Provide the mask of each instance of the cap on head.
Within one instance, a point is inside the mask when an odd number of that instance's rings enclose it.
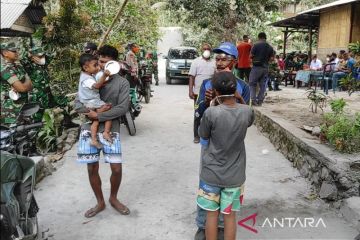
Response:
[[[3,43],[1,45],[1,50],[16,51],[18,51],[18,48],[14,42],[10,41],[11,42]]]
[[[43,56],[45,53],[44,49],[41,47],[33,47],[31,50],[31,54],[35,56]]]
[[[213,49],[213,52],[216,53],[224,53],[228,55],[230,55],[237,59],[238,55],[238,53],[237,49],[235,45],[229,42],[224,42],[217,48]]]

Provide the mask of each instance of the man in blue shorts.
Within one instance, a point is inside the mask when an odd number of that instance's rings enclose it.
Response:
[[[103,101],[112,105],[111,109],[105,112],[100,113],[90,110],[86,114],[90,120],[98,120],[100,123],[98,130],[98,141],[103,144],[103,148],[99,149],[91,145],[91,139],[90,124],[86,123],[82,125],[78,145],[78,162],[87,164],[89,178],[90,184],[94,192],[97,202],[96,206],[86,211],[85,217],[89,218],[93,217],[98,213],[105,209],[105,202],[102,191],[101,184],[101,179],[99,175],[99,169],[100,151],[103,151],[105,162],[109,163],[111,168],[112,173],[110,178],[111,188],[109,203],[121,214],[126,215],[130,214],[130,210],[116,198],[120,185],[122,177],[122,155],[120,137],[120,117],[128,111],[129,103],[129,82],[118,74],[110,75],[108,82],[100,90],[100,97]],[[116,61],[118,57],[118,51],[112,46],[105,45],[98,50],[100,69],[104,69],[105,64],[109,61],[114,60]],[[111,134],[112,138],[111,143],[104,139],[102,133],[104,130],[104,121],[112,120]],[[79,112],[83,112],[84,108],[77,101],[75,109]]]

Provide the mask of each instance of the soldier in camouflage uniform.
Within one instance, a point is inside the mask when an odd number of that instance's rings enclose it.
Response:
[[[150,53],[151,63],[152,68],[154,76],[155,82],[156,82],[155,85],[159,85],[158,70],[158,62],[157,53],[158,52],[154,51]]]
[[[32,83],[24,68],[22,66],[18,61],[18,49],[13,41],[6,43],[2,43],[1,46],[1,124],[8,126],[16,122],[16,119],[20,110],[23,105],[28,102],[28,93],[32,88]]]
[[[277,91],[281,90],[279,87],[281,80],[280,69],[279,65],[277,61],[274,57],[272,57],[269,62],[269,66],[268,83],[269,91],[273,91],[271,90]]]
[[[51,60],[51,55],[46,55],[44,50],[40,47],[34,47],[27,56],[22,58],[21,62],[25,69],[28,74],[32,80],[33,84],[33,90],[31,94],[31,101],[40,103],[41,107],[45,109],[56,107],[66,107],[68,103],[68,99],[65,97],[56,97],[52,95],[50,87],[50,77],[48,71],[48,65]]]
[[[43,110],[56,107],[59,107],[63,109],[64,118],[63,125],[69,128],[79,126],[71,122],[71,118],[67,112],[64,108],[68,105],[69,101],[67,97],[63,96],[54,96],[51,91],[50,84],[50,76],[48,70],[48,66],[53,56],[46,54],[43,48],[39,47],[33,47],[26,57],[25,55],[21,61],[22,64],[32,80],[33,84],[33,89],[30,100],[33,102],[38,102]],[[36,116],[38,120],[42,118],[42,113]]]
[[[273,57],[272,57],[269,62],[268,83],[269,91],[273,91],[271,90],[277,91],[281,90],[279,87],[281,80],[280,69],[277,60]]]

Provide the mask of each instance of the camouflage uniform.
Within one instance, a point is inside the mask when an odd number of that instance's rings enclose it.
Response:
[[[68,99],[65,97],[56,97],[51,94],[50,83],[50,77],[47,68],[51,58],[49,55],[45,55],[44,49],[37,47],[33,47],[31,53],[34,56],[40,56],[38,57],[44,56],[46,60],[44,65],[36,64],[31,58],[27,56],[22,59],[21,62],[27,72],[32,80],[33,86],[33,90],[31,94],[31,101],[39,103],[43,109],[51,108],[57,106],[61,107],[65,107],[68,103]]]
[[[273,83],[274,89],[275,90],[279,90],[279,85],[281,81],[281,77],[280,72],[277,61],[275,60],[273,60],[269,62],[269,71],[268,75],[269,77],[269,81],[268,83],[269,89],[272,89],[271,83]]]
[[[130,74],[128,74],[127,79],[129,80],[130,84],[130,88],[135,88],[138,77],[138,71],[139,71],[137,58],[134,52],[130,50],[129,50],[127,54],[126,55],[126,60],[125,58],[126,63],[130,68]]]
[[[19,63],[15,62],[16,63],[9,62],[2,58],[1,59],[1,124],[8,125],[13,124],[11,123],[16,123],[16,119],[21,108],[28,100],[28,93],[18,93],[21,97],[17,100],[10,99],[9,92],[12,88],[12,85],[17,81],[25,82],[29,77],[24,69]],[[1,50],[17,51],[18,50],[13,42],[5,43],[1,44]]]
[[[152,53],[152,61],[153,71],[154,77],[156,84],[157,86],[159,81],[158,74],[158,62],[157,53],[158,52],[154,51]]]

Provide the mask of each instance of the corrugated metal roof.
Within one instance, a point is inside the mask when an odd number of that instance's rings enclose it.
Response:
[[[32,0],[1,0],[1,29],[7,28],[11,28],[11,27],[14,23],[25,10],[28,6],[31,1]]]
[[[324,9],[337,6],[353,2],[360,1],[360,0],[340,0],[327,4],[316,7],[312,9],[306,10],[302,12],[298,13],[298,15],[305,14],[303,13],[308,13],[318,11],[322,9]]]

